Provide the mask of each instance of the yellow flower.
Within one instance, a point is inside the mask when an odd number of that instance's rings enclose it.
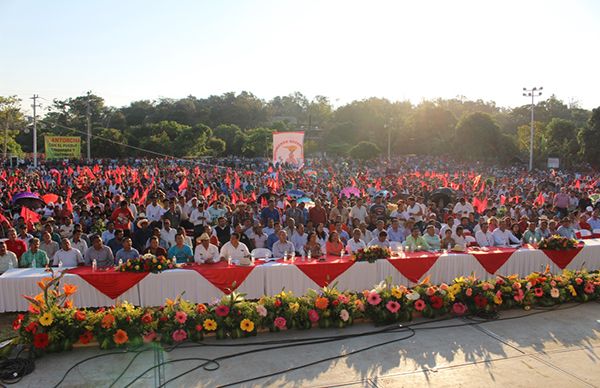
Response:
[[[166,306],[172,306],[174,303],[174,301],[168,298],[166,298],[165,303]]]
[[[139,268],[139,265],[137,265],[133,268],[135,268],[135,270],[139,270],[140,266]]]
[[[299,303],[295,302],[294,303],[290,303],[289,306],[290,309],[294,314],[298,312],[300,305],[299,307]]]
[[[217,324],[214,320],[210,319],[206,319],[203,323],[203,326],[205,330],[209,331],[213,331],[217,329]]]
[[[391,290],[391,293],[394,298],[399,299],[402,297],[402,293],[399,288],[395,287],[394,286]]]
[[[577,292],[576,291],[572,285],[569,285],[568,288],[571,293],[572,296],[575,297],[577,296]]]
[[[161,270],[159,269],[162,269],[162,267],[163,266],[159,265],[158,264],[157,269]]]
[[[157,259],[155,258],[153,258],[152,261],[152,263],[157,263]]]
[[[502,304],[502,298],[497,296],[494,296],[494,303],[498,305]]]
[[[52,313],[48,312],[45,312],[39,319],[39,323],[43,326],[50,326],[53,322],[54,317],[53,317]]]
[[[243,319],[240,324],[240,328],[244,331],[248,332],[252,332],[254,329],[254,322],[248,319]],[[206,326],[206,322],[205,320],[205,324]]]

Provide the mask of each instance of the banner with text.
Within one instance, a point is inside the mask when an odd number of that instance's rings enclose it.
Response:
[[[79,159],[81,155],[81,137],[73,136],[45,136],[45,151],[46,159]]]
[[[275,132],[273,135],[273,163],[286,163],[298,167],[298,168],[302,166],[304,162],[304,132]]]

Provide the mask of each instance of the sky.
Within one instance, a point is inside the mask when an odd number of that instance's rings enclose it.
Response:
[[[0,0],[0,95],[18,95],[26,102],[35,93],[43,97],[42,104],[48,106],[53,100],[82,95],[88,90],[103,97],[108,105],[120,107],[141,99],[196,97],[246,90],[265,100],[298,91],[309,97],[324,95],[336,106],[374,96],[417,103],[425,99],[463,97],[495,102],[501,106],[512,107],[527,104],[529,100],[522,96],[522,87],[544,87],[542,99],[553,94],[567,103],[574,102],[587,109],[600,106],[598,76],[600,25],[600,1],[511,1],[434,1],[270,0],[190,1],[114,0],[94,1]]]

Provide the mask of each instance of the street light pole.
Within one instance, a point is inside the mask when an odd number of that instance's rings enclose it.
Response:
[[[36,108],[40,106],[36,101],[39,97],[36,93],[30,98],[34,101],[32,106],[33,110],[33,158],[34,168],[36,168],[38,164],[37,145],[37,121]]]
[[[530,139],[530,144],[529,167],[529,171],[532,171],[533,167],[533,153],[534,131],[534,106],[535,108],[534,98],[542,95],[543,87],[533,87],[532,89],[528,89],[524,87],[523,90],[523,96],[531,97],[531,116]]]

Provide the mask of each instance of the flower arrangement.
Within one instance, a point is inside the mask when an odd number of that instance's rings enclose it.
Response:
[[[176,268],[177,264],[163,256],[156,256],[148,253],[137,258],[131,259],[117,267],[117,271],[124,272],[145,272],[158,273],[164,270]]]
[[[578,244],[577,240],[571,239],[557,235],[551,235],[548,239],[544,239],[539,242],[538,247],[539,249],[550,250],[565,250],[574,249]]]
[[[391,253],[389,249],[376,246],[372,246],[364,249],[360,249],[354,254],[355,261],[368,261],[369,263],[373,263],[377,260],[383,259],[387,259],[391,257]]]
[[[152,342],[174,344],[186,341],[201,341],[206,335],[214,335],[217,339],[256,336],[260,330],[281,331],[293,329],[310,329],[316,326],[323,328],[341,328],[351,325],[358,319],[368,320],[378,325],[409,321],[418,316],[430,318],[448,315],[459,316],[519,307],[528,309],[535,305],[546,306],[570,302],[586,302],[600,299],[600,272],[574,271],[566,270],[559,274],[551,274],[548,266],[544,272],[535,272],[523,278],[516,275],[482,281],[473,276],[455,278],[451,284],[431,284],[428,279],[411,288],[392,284],[389,278],[372,289],[357,293],[338,290],[335,284],[315,291],[310,289],[303,297],[283,291],[274,296],[263,297],[257,301],[246,300],[243,294],[233,292],[209,305],[186,301],[180,296],[173,300],[167,300],[164,306],[154,308],[136,307],[126,302],[111,307],[92,310],[74,308],[69,298],[77,289],[68,283],[60,287],[61,276],[53,273],[38,284],[42,292],[32,297],[26,296],[30,308],[26,314],[20,314],[12,325],[18,336],[13,342],[31,346],[37,353],[52,352],[71,349],[74,344],[88,344],[96,341],[102,349],[121,347],[135,347]]]

